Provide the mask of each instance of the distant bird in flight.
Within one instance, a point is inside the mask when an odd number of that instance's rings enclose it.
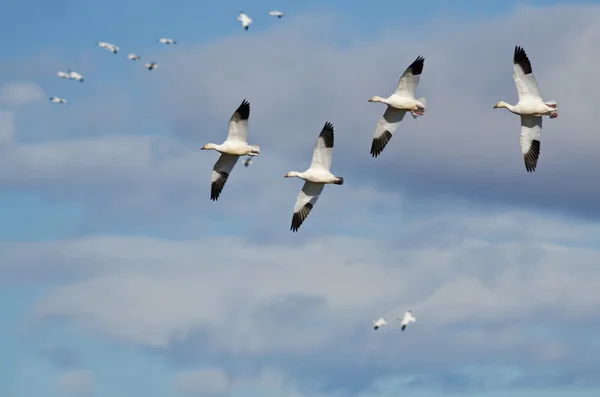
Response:
[[[61,78],[68,79],[70,79],[70,74],[66,72],[60,71],[58,71],[56,75]]]
[[[280,11],[276,10],[274,10],[269,12],[269,15],[272,16],[278,17],[280,20],[284,15],[284,13]]]
[[[532,67],[529,59],[523,48],[516,45],[513,58],[513,78],[516,86],[518,97],[518,104],[512,105],[500,100],[493,108],[506,108],[511,112],[521,116],[521,125],[520,142],[525,165],[526,171],[531,173],[536,170],[538,160],[540,152],[540,142],[542,127],[542,116],[547,116],[551,119],[558,118],[558,105],[556,101],[544,101],[541,97],[537,83],[532,71]]]
[[[53,96],[54,97],[50,97],[49,100],[54,103],[59,103],[66,104],[68,100],[57,97]]]
[[[403,316],[404,317],[400,317],[397,319],[401,319],[401,330],[404,331],[409,323],[415,322],[416,320],[417,319],[413,316],[411,311],[410,310],[406,312],[405,312]]]
[[[150,62],[152,63],[147,63],[143,65],[150,71],[158,67],[158,64],[155,62]]]
[[[117,54],[119,50],[119,47],[113,44],[112,44],[105,42],[98,42],[97,45],[98,46],[107,50],[113,53],[113,54]]]
[[[177,41],[173,40],[174,39],[164,38],[159,38],[158,41],[159,43],[171,45],[169,44],[177,44]]]
[[[250,157],[246,159],[244,163],[245,167],[247,167],[251,165],[253,161],[253,159],[254,158]]]
[[[140,59],[140,56],[137,55],[133,53],[129,53],[131,54],[128,54],[127,58],[131,60],[136,61]]]
[[[69,78],[75,80],[82,82],[84,81],[84,76],[79,73],[75,71],[69,69]]]
[[[373,321],[373,326],[374,330],[378,330],[381,327],[388,324],[385,318],[383,317]]]
[[[242,11],[240,11],[240,13],[238,17],[237,16],[237,20],[241,22],[242,27],[246,30],[248,30],[249,26],[252,24],[252,20],[247,14]]]

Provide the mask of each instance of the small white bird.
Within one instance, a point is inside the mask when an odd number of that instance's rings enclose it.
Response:
[[[159,43],[166,44],[177,44],[177,41],[173,40],[174,39],[164,38],[159,38],[158,41]]]
[[[155,62],[150,62],[152,63],[147,63],[143,65],[150,71],[158,67],[158,64]]]
[[[252,157],[248,157],[245,161],[244,163],[245,167],[247,167],[251,165],[253,161],[253,158]]]
[[[271,16],[274,16],[279,18],[281,19],[284,15],[284,13],[280,11],[276,10],[273,10],[269,12],[270,17]]]
[[[297,177],[305,181],[304,185],[299,193],[294,208],[290,231],[297,232],[301,225],[308,216],[316,203],[325,185],[330,184],[343,185],[344,178],[333,175],[330,171],[334,141],[334,128],[331,123],[326,122],[318,138],[313,150],[312,160],[309,168],[304,172],[291,171],[286,174],[284,178]]]
[[[75,71],[69,69],[69,78],[75,80],[82,82],[84,81],[84,76],[79,73]]]
[[[374,96],[367,101],[370,102],[380,102],[386,104],[387,108],[377,124],[372,143],[370,152],[373,157],[379,156],[389,141],[407,112],[410,111],[414,119],[424,115],[427,106],[425,97],[415,99],[415,92],[420,80],[424,64],[424,58],[419,56],[403,73],[398,82],[395,92],[387,98],[383,98],[378,96]]]
[[[113,54],[117,54],[119,50],[119,47],[113,44],[112,44],[105,42],[98,42],[97,45],[98,46],[107,50],[113,53]]]
[[[385,317],[383,317],[373,321],[373,326],[374,330],[376,330],[381,327],[388,324]]]
[[[61,71],[58,71],[56,75],[61,78],[67,79],[71,77],[70,76],[69,73]]]
[[[241,22],[242,27],[246,30],[248,30],[249,26],[252,24],[252,20],[247,14],[242,11],[240,11],[240,13],[238,17],[237,16],[237,20]]]
[[[401,319],[401,330],[404,331],[409,323],[415,322],[416,320],[417,319],[413,316],[411,311],[410,310],[406,312],[405,312],[403,316],[404,317],[398,317],[398,319]]]
[[[49,100],[54,103],[59,103],[66,104],[67,102],[67,100],[58,97],[52,96],[54,97],[50,97]]]
[[[520,115],[521,121],[521,125],[520,142],[525,165],[527,172],[535,172],[540,152],[540,142],[542,127],[542,116],[547,116],[551,119],[558,118],[558,105],[556,101],[544,101],[541,96],[536,80],[532,72],[532,67],[530,61],[523,48],[516,45],[513,58],[513,78],[516,86],[518,97],[518,104],[512,105],[500,100],[493,108],[505,108],[515,114]]]
[[[127,58],[131,60],[136,61],[140,59],[140,56],[137,55],[133,53],[131,53],[127,55]]]

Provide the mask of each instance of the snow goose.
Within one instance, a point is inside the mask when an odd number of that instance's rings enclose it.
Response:
[[[342,185],[344,182],[344,178],[333,175],[330,171],[334,141],[334,128],[331,123],[326,122],[314,146],[312,159],[310,167],[304,172],[291,171],[286,174],[284,178],[297,177],[304,180],[305,182],[297,198],[295,206],[290,230],[295,233],[307,217],[316,203],[323,189],[325,184],[331,184]]]
[[[241,22],[242,27],[246,30],[248,30],[249,26],[251,25],[253,21],[252,20],[247,14],[242,11],[240,11],[240,13],[238,17],[237,16],[237,20]]]
[[[52,97],[50,97],[49,100],[54,103],[59,103],[66,104],[68,100],[54,96]]]
[[[518,101],[516,105],[511,105],[503,101],[497,103],[493,108],[506,108],[511,112],[521,116],[521,125],[520,142],[526,170],[528,172],[535,172],[540,152],[540,142],[542,126],[542,116],[547,116],[551,119],[558,117],[558,105],[556,101],[543,101],[540,94],[537,83],[533,75],[530,61],[523,48],[516,45],[513,60],[513,78],[516,86],[518,97]]]
[[[370,153],[374,157],[379,156],[391,138],[407,111],[410,111],[414,119],[423,115],[427,109],[426,99],[422,97],[417,99],[414,97],[416,89],[419,83],[424,64],[424,58],[419,56],[404,72],[400,78],[395,92],[387,98],[383,98],[378,96],[374,96],[367,101],[370,102],[379,102],[387,104],[387,108],[378,123],[375,131]]]
[[[147,63],[143,65],[150,71],[158,67],[158,64],[155,62],[150,62],[152,63]]]
[[[208,143],[201,148],[203,150],[215,150],[222,154],[213,167],[211,178],[211,201],[217,201],[229,176],[240,156],[256,156],[260,154],[260,147],[257,145],[248,145],[247,141],[248,129],[248,123],[250,111],[249,101],[244,100],[230,118],[227,139],[221,144]]]
[[[79,73],[75,71],[69,69],[69,78],[75,80],[82,82],[84,81],[84,76]]]
[[[373,321],[373,326],[374,330],[376,330],[381,327],[388,324],[386,319],[384,318],[386,317],[383,317]]]
[[[113,54],[117,54],[119,50],[119,47],[113,44],[112,44],[105,42],[98,42],[97,45],[98,46],[107,50],[113,53]]]
[[[409,323],[415,322],[416,320],[411,311],[410,310],[406,312],[405,312],[403,316],[398,318],[399,319],[401,319],[401,330],[404,331]]]
[[[140,59],[140,56],[137,55],[133,53],[131,53],[127,55],[127,58],[131,60],[136,61]]]
[[[177,43],[178,42],[172,39],[166,38],[160,38],[159,37],[158,42],[162,44],[166,44],[170,45],[172,44],[176,45]]]
[[[56,74],[57,76],[61,78],[66,79],[70,78],[70,77],[69,73],[61,71],[58,71]]]
[[[280,19],[284,16],[284,13],[280,11],[276,10],[273,10],[269,12],[270,17],[271,16],[274,16]]]
[[[252,163],[254,158],[250,157],[246,159],[244,163],[245,167],[249,167]]]

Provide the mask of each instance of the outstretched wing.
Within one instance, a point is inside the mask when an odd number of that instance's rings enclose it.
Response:
[[[334,127],[330,122],[326,122],[317,140],[313,150],[313,154],[310,168],[322,168],[329,171],[330,169],[332,158],[332,152],[334,144]]]
[[[227,154],[223,153],[214,165],[211,177],[211,201],[217,201],[231,172],[238,160],[240,156]]]
[[[527,172],[535,172],[540,152],[540,142],[542,126],[542,117],[532,116],[521,116],[521,127],[520,142],[526,168]]]
[[[294,209],[294,213],[292,218],[291,229],[292,232],[296,232],[307,217],[316,203],[325,185],[323,184],[306,181],[298,196]]]
[[[516,46],[515,49],[513,61],[513,76],[518,95],[519,101],[527,97],[534,98],[541,98],[537,83],[533,75],[530,61],[523,48]]]
[[[374,135],[370,152],[373,157],[379,156],[389,141],[396,130],[401,120],[402,120],[407,112],[390,106],[389,105],[378,123]]]
[[[406,96],[414,99],[415,92],[420,80],[420,76],[423,70],[424,62],[424,57],[418,56],[414,62],[406,69],[400,78],[396,89],[394,94],[401,96]]]
[[[249,102],[244,99],[240,106],[236,110],[231,117],[229,123],[228,137],[227,140],[230,141],[236,141],[240,142],[247,143],[248,127],[248,122],[250,111],[250,107]]]

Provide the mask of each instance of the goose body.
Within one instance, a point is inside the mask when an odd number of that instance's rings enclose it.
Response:
[[[367,101],[370,102],[380,102],[387,105],[385,112],[377,124],[373,139],[370,153],[374,157],[379,156],[395,132],[400,122],[404,117],[407,111],[415,118],[423,116],[427,109],[426,99],[422,97],[415,100],[415,92],[419,83],[424,64],[424,58],[419,56],[403,73],[398,82],[395,92],[387,98],[374,96]]]
[[[66,104],[67,102],[67,100],[65,99],[53,96],[54,97],[50,97],[49,100],[54,103],[59,103]]]
[[[240,156],[258,156],[261,148],[257,145],[250,145],[247,143],[248,127],[248,123],[250,111],[250,106],[248,101],[244,100],[230,118],[227,139],[221,144],[208,143],[201,148],[203,150],[215,150],[222,154],[215,164],[211,176],[211,200],[217,201],[229,176],[238,160]]]
[[[137,55],[133,53],[131,53],[127,55],[127,58],[131,60],[136,61],[140,59],[140,56]]]
[[[113,54],[117,54],[119,50],[119,47],[113,44],[112,44],[105,42],[98,42],[97,45],[98,46],[107,50],[113,53]]]
[[[270,17],[271,16],[274,16],[278,18],[282,18],[284,15],[284,13],[280,11],[276,10],[273,10],[269,12]]]
[[[84,76],[79,73],[75,71],[71,70],[69,70],[69,78],[75,80],[82,82],[84,81]]]
[[[388,324],[386,319],[383,317],[373,321],[373,326],[374,330],[378,330],[381,327]]]
[[[521,127],[520,142],[526,170],[528,172],[535,172],[540,152],[540,142],[542,126],[542,117],[547,116],[551,119],[558,118],[558,105],[556,101],[544,101],[541,96],[536,80],[533,74],[531,64],[529,59],[523,48],[516,45],[513,58],[513,77],[517,91],[518,97],[518,101],[516,105],[511,105],[503,101],[499,101],[493,108],[505,108],[515,114],[520,115],[521,121]]]
[[[416,319],[413,315],[411,311],[410,310],[406,312],[405,312],[403,316],[398,318],[399,319],[401,319],[401,330],[403,331],[406,329],[407,325],[411,323],[416,321]]]
[[[166,38],[160,38],[159,37],[158,42],[162,44],[166,44],[170,45],[172,44],[176,45],[177,43],[178,42],[172,39]]]
[[[242,11],[240,11],[240,13],[238,17],[237,16],[237,20],[241,22],[242,27],[246,30],[248,30],[249,26],[251,25],[253,21],[252,20],[247,14]]]
[[[342,185],[344,182],[344,178],[333,175],[330,171],[334,141],[334,129],[332,123],[326,122],[320,134],[314,147],[312,159],[310,167],[304,172],[291,171],[286,174],[284,178],[297,177],[304,180],[305,182],[297,198],[295,206],[290,231],[297,232],[301,225],[307,217],[316,203],[323,189],[325,184],[331,184]]]
[[[55,74],[59,77],[65,79],[69,79],[70,77],[69,73],[61,71],[59,71]]]
[[[143,65],[150,71],[158,67],[158,64],[155,62],[150,62],[152,63],[147,63]]]

